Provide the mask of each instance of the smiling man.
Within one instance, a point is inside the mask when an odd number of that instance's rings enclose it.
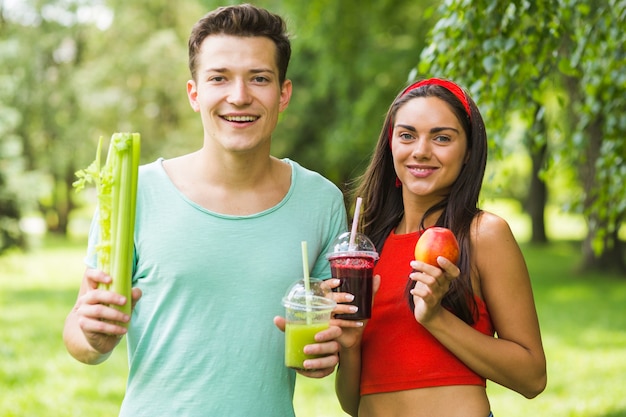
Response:
[[[200,115],[204,130],[201,148],[195,152],[170,159],[161,158],[140,168],[135,235],[135,263],[133,273],[133,312],[131,318],[108,306],[132,301],[96,287],[112,279],[97,269],[93,249],[98,237],[91,233],[85,273],[77,301],[65,322],[64,339],[69,352],[80,361],[93,364],[105,361],[123,335],[127,334],[130,370],[126,394],[121,409],[120,416],[293,416],[294,371],[284,367],[284,336],[273,324],[274,317],[283,314],[281,299],[289,285],[302,277],[301,241],[308,241],[311,277],[330,278],[329,264],[324,258],[335,237],[347,227],[342,193],[330,181],[288,159],[278,159],[270,155],[271,138],[280,113],[288,107],[293,86],[286,76],[291,49],[284,22],[279,16],[247,4],[220,8],[198,20],[189,38],[189,64],[192,78],[187,82],[187,93],[192,109]],[[320,356],[305,363],[304,376],[323,377],[332,373],[337,363],[339,327],[333,326],[315,335],[318,343],[307,346],[307,353]]]

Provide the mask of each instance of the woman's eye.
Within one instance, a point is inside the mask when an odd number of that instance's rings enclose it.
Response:
[[[412,139],[412,135],[408,133],[404,132],[406,133],[402,133],[398,136],[403,140],[410,140]]]
[[[441,142],[449,142],[451,140],[450,137],[446,136],[437,136],[435,139],[436,141]]]

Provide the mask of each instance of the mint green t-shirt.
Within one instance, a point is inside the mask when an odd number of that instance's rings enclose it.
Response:
[[[324,256],[336,236],[347,229],[346,216],[342,193],[330,181],[290,160],[284,159],[292,168],[292,184],[285,198],[271,209],[250,216],[230,216],[210,212],[186,198],[173,184],[165,172],[160,159],[140,168],[135,235],[135,269],[132,285],[141,288],[144,294],[135,307],[128,333],[129,377],[120,415],[124,417],[186,416],[247,417],[294,416],[292,403],[296,374],[284,366],[284,334],[273,325],[273,316],[285,314],[281,299],[290,285],[302,277],[301,241],[307,241],[311,277],[330,278],[329,265]],[[95,266],[94,256],[88,256],[89,264]],[[93,237],[90,244],[93,253]]]

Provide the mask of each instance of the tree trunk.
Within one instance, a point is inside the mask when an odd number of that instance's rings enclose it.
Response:
[[[21,215],[16,195],[8,190],[6,186],[4,173],[0,170],[0,255],[6,250],[14,246],[23,247],[25,244],[24,235],[19,226],[19,222]]]
[[[600,152],[603,136],[601,120],[594,120],[585,131],[588,138],[588,151],[580,172],[585,194],[584,209],[587,215],[588,233],[582,244],[583,257],[581,266],[584,271],[596,270],[601,271],[613,271],[626,274],[626,263],[624,256],[623,243],[619,240],[618,229],[600,236],[600,231],[607,230],[607,224],[600,219],[597,213],[589,210],[596,197],[594,189],[596,174],[595,164]],[[602,249],[597,252],[594,249],[594,242],[599,238],[602,243]]]
[[[533,151],[531,152],[532,168],[531,178],[528,196],[526,202],[526,210],[531,218],[531,242],[537,244],[544,244],[548,241],[545,229],[545,207],[547,202],[548,194],[547,186],[539,175],[543,167],[547,151],[547,144],[536,147],[532,147]]]
[[[70,162],[63,177],[54,179],[51,204],[47,206],[40,205],[40,209],[44,215],[48,231],[55,234],[66,236],[68,232],[70,214],[75,207],[72,197],[73,187],[72,185],[75,179],[74,168],[74,164]]]
[[[587,141],[585,154],[580,160],[579,177],[584,190],[584,196],[583,207],[588,228],[587,235],[582,243],[582,261],[580,267],[584,271],[615,271],[626,274],[626,264],[623,243],[619,239],[618,230],[601,237],[602,249],[596,253],[594,249],[594,242],[602,230],[606,230],[606,224],[602,224],[597,213],[590,210],[596,198],[595,190],[596,178],[596,162],[600,154],[603,137],[601,114],[597,119],[590,121],[584,131]],[[578,80],[571,77],[564,77],[565,82],[570,98],[569,105],[569,115],[577,114],[572,107],[574,103],[580,102],[582,94],[579,89]],[[572,120],[571,125],[577,124]]]
[[[536,103],[534,107],[534,122],[531,128],[526,134],[526,142],[528,146],[532,164],[532,169],[528,193],[524,203],[524,211],[529,214],[531,221],[531,243],[538,244],[542,244],[547,243],[547,238],[545,230],[545,207],[547,202],[548,194],[547,186],[540,176],[541,171],[544,166],[548,150],[547,141],[547,131],[545,121],[543,117],[542,107],[540,103]]]
[[[622,274],[626,279],[626,250],[623,242],[619,240],[618,229],[602,237],[603,246],[603,250],[597,254],[594,250],[594,241],[597,236],[597,227],[592,228],[592,224],[599,225],[598,219],[590,219],[589,224],[589,233],[582,244],[583,260],[581,267],[583,271],[601,271]]]

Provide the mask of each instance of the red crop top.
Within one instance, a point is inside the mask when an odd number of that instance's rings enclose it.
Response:
[[[361,395],[437,386],[460,385],[479,385],[486,386],[486,380],[468,368],[423,327],[415,319],[409,308],[404,292],[408,277],[412,270],[409,263],[414,257],[414,247],[419,235],[418,232],[398,236],[392,231],[386,241],[374,272],[381,276],[381,285],[375,297],[372,316],[365,328],[362,343]],[[476,296],[479,313],[479,319],[472,327],[485,334],[493,336],[494,330],[485,303]]]

